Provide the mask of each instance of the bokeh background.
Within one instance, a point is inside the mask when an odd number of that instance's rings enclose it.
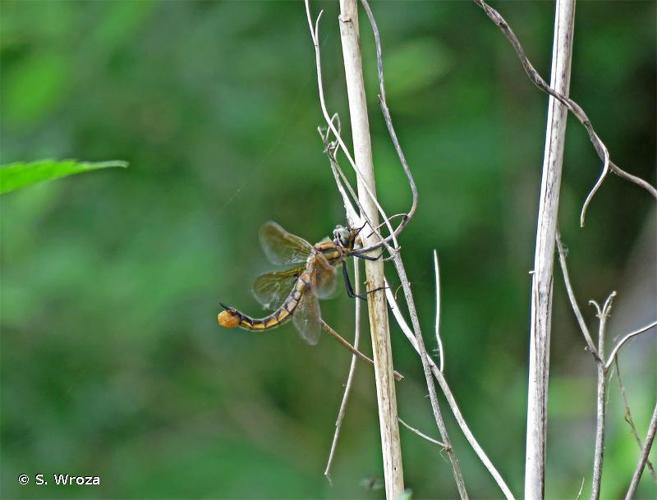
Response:
[[[312,242],[320,239],[345,218],[316,129],[320,122],[313,53],[301,2],[127,1],[1,1],[1,161],[61,158],[129,160],[130,168],[67,178],[2,197],[1,496],[5,498],[382,498],[377,416],[371,368],[360,365],[336,457],[332,486],[322,477],[350,356],[328,337],[313,349],[301,342],[290,324],[262,337],[216,326],[219,299],[256,314],[261,311],[248,290],[252,278],[269,267],[256,243],[258,226],[271,218]],[[530,276],[547,101],[528,81],[504,37],[470,1],[390,2],[374,4],[384,44],[389,104],[419,188],[420,209],[400,241],[429,344],[435,308],[431,250],[438,249],[442,267],[444,344],[447,352],[447,377],[475,434],[518,496],[522,496]],[[560,218],[576,292],[593,329],[596,321],[587,301],[618,291],[609,332],[611,339],[652,319],[655,313],[655,210],[648,194],[611,176],[594,200],[584,230],[577,227],[580,208],[601,167],[584,131],[573,120],[569,122]],[[655,183],[656,84],[655,1],[578,3],[571,95],[585,108],[619,165]],[[596,373],[567,304],[561,278],[555,280],[547,492],[549,498],[574,498],[584,477],[584,496],[590,492]],[[377,109],[372,39],[362,21],[378,191],[389,214],[406,210],[411,199]],[[406,483],[418,499],[456,496],[447,461],[436,447],[401,428]],[[648,333],[623,350],[621,366],[638,429],[644,435],[656,392],[656,335]],[[611,383],[603,497],[622,495],[640,453],[625,424],[617,384]],[[549,75],[553,3],[515,1],[497,5],[516,30],[540,73]],[[427,433],[436,436],[419,362],[396,328],[392,328],[394,360],[407,379],[398,385],[400,416]],[[321,38],[328,103],[349,136],[336,2],[313,2],[313,10],[324,9]],[[450,430],[473,498],[496,498],[500,494],[449,418]],[[100,489],[18,486],[18,473],[101,475]],[[326,320],[351,337],[353,303],[343,294],[321,305]],[[644,473],[641,497],[655,495],[655,483]]]

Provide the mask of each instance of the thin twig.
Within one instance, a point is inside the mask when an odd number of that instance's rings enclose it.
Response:
[[[357,355],[353,353],[345,387],[335,424],[335,429],[331,446],[324,474],[330,482],[331,480],[330,471],[332,464],[346,410],[353,381],[356,367]],[[360,318],[361,312],[359,300],[355,300],[354,339],[353,347],[357,352],[360,338]],[[360,291],[359,264],[358,259],[354,258],[354,292],[358,295]]]
[[[643,449],[632,478],[632,479],[624,500],[631,500],[634,496],[644,468],[647,462],[648,458],[657,430],[657,404],[656,402],[650,422]]]
[[[379,102],[387,129],[405,174],[407,178],[412,195],[412,203],[407,215],[401,222],[396,231],[399,233],[403,228],[412,218],[417,208],[418,200],[418,193],[415,181],[399,141],[395,130],[387,103],[385,90],[381,39],[377,24],[374,16],[367,0],[360,0],[366,13],[373,33],[375,43],[377,66],[377,71],[379,83]]]
[[[556,240],[560,265],[571,307],[575,315],[581,331],[587,344],[588,349],[593,355],[596,361],[602,362],[602,359],[595,346],[585,322],[581,311],[579,307],[571,284],[566,262],[566,253],[558,230],[557,229]]]
[[[416,428],[411,426],[402,419],[398,417],[399,422],[405,427],[419,436],[428,441],[439,446],[444,449],[447,448],[445,444],[423,433]]]
[[[614,364],[616,371],[618,383],[624,406],[624,420],[628,423],[631,432],[634,437],[639,449],[643,449],[643,444],[636,428],[630,407],[629,402],[621,376],[620,368],[618,358],[615,358]],[[653,479],[657,484],[657,474],[650,460],[647,460],[647,466]]]
[[[585,483],[585,477],[582,477],[582,480],[575,500],[579,500],[581,497],[583,492],[583,488]]]
[[[429,363],[431,371],[434,377],[438,382],[444,394],[450,409],[466,439],[484,466],[489,472],[507,499],[513,499],[514,497],[510,489],[487,455],[474,436],[463,416],[443,374],[433,360],[429,358]],[[392,292],[387,287],[386,295],[390,308],[394,315],[400,328],[417,353],[420,354],[415,335],[402,315],[400,309]]]
[[[657,321],[653,321],[652,323],[648,324],[637,329],[625,335],[616,345],[613,349],[605,365],[605,370],[608,370],[611,365],[616,357],[619,351],[625,343],[634,337],[651,329],[657,326]]]
[[[596,152],[603,164],[602,173],[587,197],[583,206],[580,217],[580,225],[583,226],[586,210],[593,196],[598,190],[609,171],[635,184],[649,192],[657,200],[657,189],[644,180],[627,172],[610,160],[607,148],[595,131],[588,117],[582,108],[557,87],[548,85],[536,70],[528,59],[518,38],[505,19],[493,8],[483,0],[473,0],[500,29],[511,44],[519,59],[528,77],[535,86],[561,102],[576,118],[585,128]]]
[[[438,257],[436,250],[433,250],[436,290],[436,304],[435,327],[435,333],[439,358],[439,368],[441,372],[444,372],[444,350],[440,334],[441,299],[440,288],[440,279]]]
[[[321,320],[321,325],[324,331],[330,335],[354,355],[373,366],[374,366],[374,361],[369,357],[358,350],[351,344],[342,336],[323,320]],[[400,381],[404,379],[403,375],[396,371],[394,371],[394,375],[396,380]]]
[[[607,383],[606,376],[606,371],[602,362],[597,362],[597,394],[596,417],[596,429],[594,458],[591,499],[596,500],[600,499],[600,491],[604,458],[605,432]],[[597,316],[599,320],[598,333],[598,352],[601,358],[604,358],[606,330],[606,326],[616,292],[612,292],[606,300],[602,308],[594,301],[589,301],[597,308]]]

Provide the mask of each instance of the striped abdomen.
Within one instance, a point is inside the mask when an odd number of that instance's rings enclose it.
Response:
[[[220,326],[227,328],[234,328],[238,327],[250,331],[265,331],[273,329],[288,321],[298,306],[303,295],[311,284],[309,271],[304,271],[298,278],[291,292],[279,308],[270,314],[262,318],[253,318],[246,315],[231,307],[226,307],[218,316],[218,322]]]

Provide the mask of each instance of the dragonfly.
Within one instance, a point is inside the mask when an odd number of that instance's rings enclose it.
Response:
[[[326,238],[313,245],[304,239],[287,231],[275,222],[271,221],[264,224],[259,231],[260,244],[268,260],[275,265],[288,267],[284,270],[268,272],[256,278],[252,290],[255,297],[261,304],[274,311],[262,318],[254,318],[233,307],[221,304],[223,310],[218,315],[218,325],[227,328],[239,328],[253,332],[266,332],[274,329],[291,320],[302,338],[309,344],[314,345],[318,342],[322,328],[321,314],[319,300],[331,297],[335,293],[337,269],[341,264],[348,296],[352,298],[364,298],[355,294],[350,282],[346,265],[342,265],[347,257],[354,256],[368,260],[374,260],[378,258],[360,253],[355,247],[357,237],[360,230],[339,225],[334,229],[332,238]]]

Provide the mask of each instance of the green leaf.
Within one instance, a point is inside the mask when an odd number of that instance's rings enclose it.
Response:
[[[74,160],[41,160],[34,162],[18,162],[0,166],[0,195],[9,192],[41,182],[84,172],[90,172],[95,170],[113,167],[127,168],[128,164],[127,162],[117,160],[101,162],[81,162]]]

